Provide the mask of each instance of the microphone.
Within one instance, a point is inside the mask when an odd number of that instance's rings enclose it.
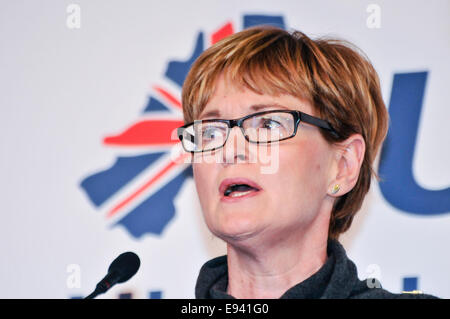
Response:
[[[98,295],[104,293],[114,285],[117,283],[122,283],[130,279],[138,270],[140,266],[140,259],[135,253],[131,252],[125,252],[118,256],[111,264],[108,269],[108,273],[96,286],[95,290],[88,296],[84,299],[93,299]]]

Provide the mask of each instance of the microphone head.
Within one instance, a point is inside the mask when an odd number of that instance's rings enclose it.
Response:
[[[131,252],[125,252],[118,256],[111,264],[108,269],[108,273],[117,272],[119,275],[118,283],[122,283],[130,279],[138,270],[140,266],[140,259],[135,253]]]

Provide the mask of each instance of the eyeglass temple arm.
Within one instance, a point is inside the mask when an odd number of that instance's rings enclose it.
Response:
[[[331,125],[331,124],[326,121],[299,111],[298,113],[301,121],[305,122],[329,131],[336,137],[339,137],[339,135],[334,129]]]

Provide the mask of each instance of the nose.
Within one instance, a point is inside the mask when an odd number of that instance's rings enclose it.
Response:
[[[246,161],[248,158],[248,143],[245,138],[240,128],[236,126],[230,130],[228,138],[223,148],[223,162],[225,165],[240,162]]]

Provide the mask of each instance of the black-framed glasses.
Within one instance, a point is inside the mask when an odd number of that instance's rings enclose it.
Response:
[[[336,137],[340,136],[333,128],[329,122],[296,110],[271,110],[250,114],[241,118],[228,120],[222,119],[217,119],[197,120],[177,128],[177,134],[186,152],[195,153],[211,151],[221,148],[225,145],[231,130],[234,126],[238,126],[246,139],[249,143],[264,144],[285,140],[294,137],[297,132],[298,125],[303,122],[313,125],[330,132]]]

